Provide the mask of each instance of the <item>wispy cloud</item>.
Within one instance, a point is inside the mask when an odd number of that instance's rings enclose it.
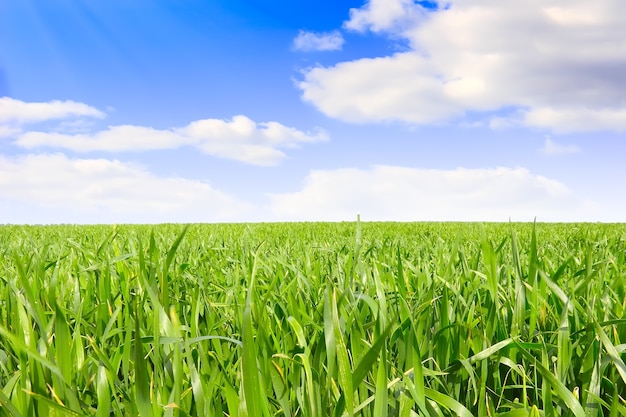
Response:
[[[579,153],[581,150],[579,146],[572,144],[560,144],[553,141],[550,137],[546,137],[542,150],[544,154],[552,156],[553,155],[559,155]]]
[[[300,30],[293,42],[293,49],[301,51],[332,51],[341,50],[344,43],[343,37],[339,31],[335,31],[322,33],[316,32],[312,32]]]
[[[81,103],[73,101],[63,101],[57,100],[46,102],[27,102],[3,96],[0,100],[0,123],[15,123],[19,124],[39,122],[58,119],[64,119],[70,117],[88,117],[105,118],[105,113],[91,106]]]

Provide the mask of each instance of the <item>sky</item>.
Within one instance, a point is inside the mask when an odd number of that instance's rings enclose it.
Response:
[[[455,221],[626,222],[626,76],[626,6],[622,0],[459,0],[437,1],[389,0],[209,0],[3,0],[0,4],[0,224],[329,221],[354,221],[358,212],[366,221]]]

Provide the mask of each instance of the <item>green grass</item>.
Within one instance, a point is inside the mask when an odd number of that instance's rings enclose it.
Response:
[[[401,417],[424,416],[626,416],[626,225],[573,224],[337,223],[291,224],[116,226],[0,226],[0,416],[248,416],[252,417],[341,416]]]

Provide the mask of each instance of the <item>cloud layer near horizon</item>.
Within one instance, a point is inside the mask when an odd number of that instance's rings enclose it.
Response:
[[[29,154],[15,157],[0,156],[0,199],[4,204],[0,212],[6,216],[12,206],[37,208],[38,219],[29,219],[27,213],[12,213],[12,216],[23,217],[22,222],[35,223],[74,223],[92,219],[87,222],[114,222],[121,218],[131,221],[144,223],[167,222],[212,222],[233,220],[239,216],[245,217],[250,208],[248,204],[214,188],[206,182],[174,177],[165,178],[159,177],[138,166],[116,160],[70,158],[61,154],[47,154],[35,155]],[[41,210],[52,213],[47,221]]]
[[[623,70],[626,66],[626,43],[615,41],[626,38],[626,17],[621,0],[600,0],[591,6],[584,0],[531,0],[524,2],[503,2],[496,0],[467,1],[463,0],[439,1],[437,10],[426,9],[410,0],[370,0],[362,8],[350,10],[350,19],[343,24],[346,29],[361,32],[370,31],[406,43],[407,50],[376,58],[365,58],[307,69],[299,85],[303,99],[331,117],[358,123],[395,120],[415,124],[441,123],[473,117],[495,127],[524,126],[539,128],[559,133],[598,130],[626,131],[626,108],[622,93],[626,88]]]
[[[293,220],[315,219],[333,221],[353,219],[358,211],[368,220],[389,221],[509,221],[532,221],[536,216],[539,221],[575,221],[588,218],[598,209],[594,205],[579,198],[561,182],[534,174],[523,168],[465,169],[443,170],[380,165],[365,169],[350,168],[312,171],[307,177],[301,190],[291,193],[272,195],[271,210],[282,218]]]
[[[268,194],[268,205],[263,209],[257,204],[241,200],[202,181],[175,177],[162,177],[152,174],[142,167],[117,160],[73,158],[60,154],[28,155],[0,158],[0,199],[3,203],[0,212],[4,218],[13,218],[25,223],[98,223],[127,222],[134,223],[256,221],[352,221],[358,211],[368,221],[531,221],[535,218],[540,221],[589,221],[592,216],[604,216],[593,203],[579,198],[561,182],[534,174],[523,168],[466,169],[442,170],[380,165],[365,169],[349,168],[311,171],[300,189],[290,193]],[[34,207],[35,218],[28,218]],[[595,220],[611,220],[599,217]]]

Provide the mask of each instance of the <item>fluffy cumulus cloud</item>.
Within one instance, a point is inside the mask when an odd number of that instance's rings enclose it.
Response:
[[[415,25],[417,20],[426,16],[426,11],[421,5],[417,4],[412,0],[370,0],[362,8],[353,8],[349,10],[350,19],[344,23],[344,27],[348,29],[360,32],[371,31],[377,33],[381,32],[402,33],[402,31]]]
[[[102,116],[97,110],[83,104],[71,102],[27,103],[10,100],[5,108],[0,107],[0,136],[14,136],[16,145],[29,150],[43,148],[65,149],[77,152],[105,151],[114,152],[173,149],[185,146],[193,146],[210,155],[258,165],[275,165],[286,156],[284,149],[297,147],[303,144],[327,140],[327,134],[321,129],[305,132],[274,121],[257,123],[243,115],[235,116],[231,120],[209,119],[195,121],[183,127],[160,130],[148,127],[129,125],[111,126],[105,130],[93,132],[86,125],[61,123],[56,129],[23,131],[7,121],[14,120],[32,120],[43,121],[77,115],[96,117]],[[45,109],[36,111],[29,107],[32,103],[35,109]],[[67,133],[72,130],[78,130],[78,133]],[[31,110],[20,110],[21,106]]]
[[[58,222],[73,223],[87,222],[91,223],[130,222],[148,223],[161,222],[206,222],[225,221],[244,218],[250,209],[248,205],[204,182],[174,177],[166,178],[155,176],[141,167],[115,160],[101,159],[73,159],[61,154],[42,154],[13,157],[0,156],[0,211],[4,222],[25,223]]]
[[[370,0],[362,8],[350,10],[350,19],[343,26],[348,29],[388,34],[407,43],[409,49],[391,55],[337,63],[332,66],[311,68],[305,72],[299,86],[304,100],[312,103],[327,115],[352,122],[397,120],[417,124],[444,122],[462,119],[470,113],[487,120],[497,115],[491,124],[495,126],[530,126],[560,132],[607,130],[626,131],[626,107],[622,92],[626,90],[626,80],[623,76],[626,65],[626,19],[621,0],[599,0],[593,3],[583,0],[519,0],[504,2],[497,0],[454,0],[437,2],[437,7],[425,8],[410,0]]]
[[[344,43],[343,37],[339,31],[334,31],[322,33],[305,31],[301,30],[293,41],[293,49],[301,51],[330,51],[341,50]]]
[[[313,171],[308,176],[301,190],[293,193],[272,195],[271,211],[282,219],[305,220],[353,220],[359,211],[366,220],[407,221],[524,221],[532,221],[536,216],[539,221],[574,221],[583,219],[590,220],[596,209],[594,205],[578,198],[561,182],[534,174],[523,168],[467,169],[443,170],[388,166],[375,166],[370,169],[345,169]]]
[[[208,154],[258,165],[274,165],[287,155],[280,149],[297,147],[304,143],[311,143],[328,140],[327,134],[321,128],[311,132],[305,132],[273,122],[256,123],[247,117],[239,115],[228,121],[217,119],[207,119],[194,122],[183,128],[174,130],[175,132]]]

